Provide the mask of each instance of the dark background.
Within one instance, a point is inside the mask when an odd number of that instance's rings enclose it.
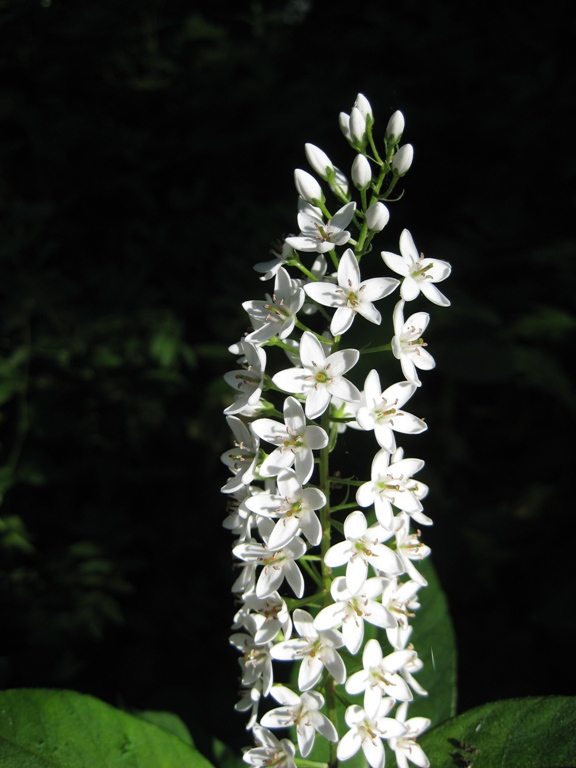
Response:
[[[0,0],[0,482],[4,496],[0,520],[0,687],[63,687],[95,694],[118,706],[175,710],[197,735],[211,733],[237,746],[247,742],[243,718],[231,710],[237,698],[237,659],[227,641],[232,614],[230,536],[221,527],[226,502],[218,491],[227,476],[218,457],[230,444],[222,412],[230,397],[221,375],[236,366],[227,348],[247,326],[240,302],[263,295],[252,264],[267,259],[270,241],[296,229],[295,167],[306,167],[303,144],[312,141],[346,171],[353,157],[338,129],[338,112],[350,110],[358,90],[371,99],[380,136],[392,111],[402,109],[416,157],[379,247],[396,251],[399,231],[408,226],[421,250],[452,262],[451,310],[434,309],[427,338],[438,368],[424,376],[416,410],[431,426],[409,449],[428,463],[422,477],[432,488],[426,508],[436,525],[425,533],[450,603],[459,646],[460,709],[511,695],[576,694],[573,464],[574,402],[575,134],[574,20],[563,2],[526,2],[515,12],[501,4],[367,0],[354,5],[292,0],[219,2],[119,0]]]

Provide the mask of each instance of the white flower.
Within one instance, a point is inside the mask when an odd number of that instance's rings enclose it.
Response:
[[[333,395],[347,401],[355,401],[360,399],[360,393],[356,387],[342,375],[354,366],[360,356],[358,350],[352,349],[341,350],[326,356],[321,343],[314,334],[307,331],[302,334],[300,345],[300,355],[302,366],[281,371],[274,375],[272,380],[281,390],[306,395],[305,413],[309,419],[315,419],[326,410]]]
[[[247,621],[247,632],[234,633],[230,638],[230,643],[244,655],[238,660],[242,671],[242,685],[253,688],[260,680],[262,696],[267,696],[273,683],[273,670],[270,650],[271,644],[256,644],[254,640],[254,634],[256,630],[256,621]]]
[[[243,756],[243,761],[257,768],[296,768],[294,760],[295,748],[291,741],[286,738],[279,740],[267,729],[259,725],[254,725],[253,732],[255,739],[260,746],[251,749],[245,752]]]
[[[400,282],[393,278],[373,278],[361,282],[358,262],[352,250],[348,248],[342,256],[338,270],[338,285],[326,282],[308,283],[304,288],[308,296],[323,305],[337,308],[331,322],[330,330],[333,336],[339,336],[349,329],[357,313],[374,324],[381,324],[381,315],[372,302],[389,295]]]
[[[248,406],[254,406],[258,404],[262,393],[264,374],[266,363],[266,354],[264,350],[243,339],[241,345],[244,358],[244,369],[228,372],[223,376],[226,382],[235,389],[236,395],[233,403],[224,410],[224,414],[235,414],[240,413]]]
[[[431,302],[440,306],[449,306],[450,302],[436,287],[434,283],[443,281],[450,275],[451,267],[447,262],[438,259],[424,258],[423,254],[419,254],[409,230],[404,229],[401,234],[399,243],[401,256],[384,250],[381,254],[384,261],[390,269],[404,277],[400,290],[401,298],[408,302],[415,299],[421,291]]]
[[[224,493],[235,493],[253,481],[259,445],[259,441],[239,417],[233,416],[227,416],[227,422],[234,435],[235,441],[235,447],[221,455],[222,462],[231,469],[234,474],[220,490]]]
[[[246,500],[246,505],[249,509],[257,514],[279,519],[274,528],[268,541],[268,546],[272,549],[280,548],[292,540],[301,530],[311,545],[316,546],[320,543],[322,534],[320,522],[315,510],[321,509],[326,503],[326,495],[317,488],[308,487],[304,489],[292,469],[284,469],[279,472],[277,480],[278,494],[261,493],[253,496]]]
[[[351,111],[349,124],[351,137],[356,143],[364,144],[366,140],[366,118],[360,109],[356,106],[354,106]]]
[[[383,699],[379,711],[371,718],[361,707],[354,705],[347,708],[345,715],[345,720],[350,730],[341,739],[337,749],[337,756],[340,761],[347,760],[357,753],[361,747],[371,768],[384,768],[385,762],[385,753],[382,739],[400,738],[406,731],[404,724],[393,718],[389,718],[385,716],[394,704],[393,699]]]
[[[398,110],[393,113],[388,122],[385,134],[388,141],[398,144],[404,131],[405,123],[404,117],[401,111]]]
[[[322,631],[341,627],[344,644],[353,655],[358,652],[362,644],[364,636],[364,620],[380,628],[391,629],[397,627],[397,620],[390,610],[377,600],[383,592],[385,580],[379,577],[368,578],[356,594],[351,593],[347,586],[345,577],[336,577],[331,586],[331,596],[335,602],[319,611],[314,621],[315,628]]]
[[[388,208],[382,202],[375,202],[366,210],[366,220],[369,230],[376,232],[382,231],[388,222],[390,217]]]
[[[318,147],[310,143],[305,143],[305,149],[306,157],[312,168],[324,181],[328,180],[328,177],[334,173],[335,169],[333,164],[327,155]]]
[[[297,478],[302,485],[308,482],[312,474],[314,466],[313,450],[323,449],[328,443],[328,435],[322,428],[316,425],[307,426],[303,409],[299,402],[293,397],[287,397],[284,403],[284,412],[285,424],[266,418],[258,419],[251,423],[251,430],[262,439],[278,447],[267,457],[259,468],[259,473],[264,477],[273,477],[278,475],[281,470],[294,465]]]
[[[362,429],[367,430],[373,429],[376,438],[380,446],[392,453],[396,450],[395,431],[407,434],[415,434],[423,432],[427,429],[426,423],[410,413],[403,411],[402,407],[416,391],[416,385],[407,381],[400,382],[392,385],[382,392],[378,372],[374,369],[369,372],[365,381],[364,392],[364,405],[358,408],[356,415],[357,422]]]
[[[369,187],[372,180],[372,170],[368,160],[363,154],[358,154],[353,162],[351,172],[352,181],[357,188],[361,190],[366,189]]]
[[[296,169],[294,172],[294,178],[296,187],[299,195],[305,200],[310,203],[315,203],[318,201],[323,201],[325,199],[320,186],[316,179],[309,173],[301,169]]]
[[[369,101],[362,93],[358,93],[355,101],[354,106],[359,109],[364,118],[368,121],[373,118],[373,114],[371,105]]]
[[[285,640],[291,636],[292,628],[292,621],[285,600],[276,592],[262,598],[253,593],[243,596],[244,606],[234,617],[234,621],[244,621],[246,616],[250,616],[250,620],[257,627],[254,636],[254,641],[257,645],[272,642],[281,630]],[[247,610],[251,613],[245,614]]]
[[[430,317],[427,312],[419,312],[412,315],[404,322],[403,310],[405,303],[403,299],[396,304],[393,312],[394,336],[391,343],[394,356],[400,360],[402,370],[407,380],[417,386],[421,386],[421,382],[415,369],[430,370],[436,366],[433,358],[425,348],[426,344],[421,336],[428,324]]]
[[[387,637],[392,647],[398,650],[405,648],[412,630],[408,620],[414,616],[414,612],[420,608],[416,594],[423,584],[411,580],[401,583],[393,577],[386,586],[382,596],[382,603],[396,619],[397,623],[394,627],[386,629]]]
[[[428,557],[431,551],[429,547],[420,541],[420,530],[410,534],[410,517],[403,512],[396,516],[396,520],[399,526],[395,532],[397,552],[403,563],[406,571],[409,577],[423,586],[427,586],[427,581],[423,575],[417,570],[412,561],[417,561]]]
[[[303,757],[308,757],[314,745],[315,733],[318,732],[330,741],[334,742],[338,741],[338,734],[335,727],[327,717],[319,711],[324,704],[324,697],[318,692],[303,692],[300,696],[284,686],[276,685],[270,690],[270,695],[283,706],[272,709],[263,716],[261,724],[269,728],[286,728],[292,726],[296,727],[299,750]]]
[[[398,555],[382,543],[392,535],[391,531],[386,530],[379,525],[368,528],[367,519],[361,511],[354,511],[348,515],[344,523],[344,533],[346,540],[338,543],[329,548],[324,557],[325,564],[331,568],[347,564],[346,575],[346,584],[352,594],[357,595],[367,578],[369,564],[384,574],[396,575],[405,571]]]
[[[270,254],[273,258],[265,262],[259,262],[254,265],[254,270],[260,272],[266,273],[259,279],[265,281],[276,276],[278,271],[286,262],[293,253],[292,248],[284,241],[277,241],[271,246]]]
[[[421,747],[416,742],[417,737],[429,727],[431,722],[428,718],[420,717],[414,717],[406,720],[406,716],[408,707],[408,703],[402,703],[398,709],[395,719],[404,725],[406,729],[405,733],[398,737],[391,737],[388,743],[390,747],[395,753],[397,768],[408,768],[408,760],[420,768],[429,768],[430,762]]]
[[[289,335],[294,328],[296,315],[302,306],[305,296],[301,287],[295,286],[288,273],[284,268],[280,267],[275,277],[274,294],[265,301],[251,300],[243,303],[243,307],[250,317],[255,329],[246,336],[246,341],[261,345],[276,335],[281,339]]]
[[[306,551],[306,546],[300,538],[296,537],[279,549],[272,549],[266,544],[253,540],[240,543],[233,548],[233,554],[241,560],[249,564],[254,564],[262,567],[256,586],[256,595],[260,598],[265,598],[270,596],[279,589],[285,578],[297,597],[301,597],[304,593],[304,580],[302,574],[295,561],[304,555]],[[266,540],[273,527],[273,522],[264,519],[259,526],[260,531],[264,536]],[[269,524],[268,529],[263,525]]]
[[[342,659],[336,650],[344,645],[342,634],[336,630],[330,629],[323,631],[315,629],[313,622],[313,617],[307,612],[301,609],[296,609],[293,614],[294,625],[300,637],[278,643],[272,647],[271,654],[274,659],[289,661],[296,661],[301,660],[298,679],[298,686],[301,692],[312,689],[318,682],[325,668],[338,683],[343,683],[346,679],[346,669]]]
[[[379,710],[382,698],[386,696],[396,701],[411,701],[413,697],[410,688],[398,673],[416,654],[411,650],[405,650],[395,651],[384,657],[380,643],[375,639],[369,639],[365,646],[362,657],[363,669],[351,675],[346,682],[346,691],[352,695],[364,692],[364,709],[368,714],[373,716]]]
[[[255,685],[242,691],[240,700],[235,704],[234,709],[240,712],[250,712],[250,716],[246,726],[246,730],[252,729],[257,719],[258,713],[258,708],[261,697],[262,683],[259,679]]]
[[[399,148],[394,157],[391,165],[393,173],[401,177],[407,173],[413,161],[414,150],[412,144],[406,144]]]
[[[428,486],[423,483],[415,481],[411,476],[424,467],[424,463],[421,459],[402,458],[395,460],[402,453],[397,451],[390,463],[391,454],[382,448],[374,457],[371,470],[371,481],[362,484],[358,489],[356,496],[357,503],[362,507],[367,507],[374,503],[377,518],[381,525],[390,530],[394,528],[394,517],[393,506],[405,512],[422,524],[429,525],[433,522],[422,512],[423,508],[420,499],[425,497],[428,492]]]
[[[338,210],[329,221],[325,223],[321,210],[310,204],[304,202],[298,215],[298,222],[301,232],[299,236],[293,236],[286,238],[286,242],[293,248],[299,251],[324,253],[333,249],[335,245],[342,246],[350,239],[350,232],[345,229],[352,219],[356,206],[356,202],[350,202]]]

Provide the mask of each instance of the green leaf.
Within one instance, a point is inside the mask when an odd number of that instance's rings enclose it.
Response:
[[[186,726],[178,716],[171,712],[163,711],[155,711],[147,710],[133,713],[139,717],[164,729],[172,733],[190,746],[194,746],[192,737]]]
[[[210,768],[211,764],[191,746],[165,729],[119,710],[93,697],[75,692],[32,689],[14,689],[0,693],[0,765],[4,768],[105,768]]]
[[[576,768],[576,697],[559,697],[533,697],[500,701],[475,708],[447,721],[423,735],[419,741],[434,768]]]
[[[431,560],[429,558],[417,564],[418,570],[428,579],[428,586],[418,591],[418,598],[421,606],[412,621],[413,630],[411,642],[424,664],[424,668],[417,674],[417,681],[429,692],[427,697],[416,696],[409,708],[409,717],[416,716],[429,717],[435,726],[456,714],[457,683],[456,665],[457,661],[455,637],[446,599]]]

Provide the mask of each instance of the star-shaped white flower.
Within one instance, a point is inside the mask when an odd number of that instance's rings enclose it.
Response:
[[[273,523],[269,520],[263,520],[259,525],[259,530],[265,540],[264,544],[254,540],[243,542],[233,547],[233,555],[247,563],[262,566],[256,585],[256,595],[261,598],[268,597],[278,590],[285,578],[296,595],[299,599],[304,593],[304,580],[302,574],[295,561],[304,555],[306,551],[306,546],[300,537],[295,537],[289,543],[278,549],[271,549],[268,545],[268,538],[273,528]]]
[[[406,731],[406,726],[397,719],[385,716],[394,704],[393,699],[383,699],[379,710],[375,715],[369,716],[364,709],[356,705],[348,707],[345,714],[345,720],[350,730],[343,736],[338,745],[337,752],[338,759],[342,761],[350,759],[361,747],[371,768],[384,768],[385,762],[385,753],[382,739],[400,738]]]
[[[326,503],[326,495],[317,488],[308,487],[304,489],[292,469],[284,469],[278,474],[277,483],[278,493],[271,494],[263,493],[252,496],[246,500],[246,505],[249,509],[257,514],[278,519],[268,541],[268,546],[273,549],[282,547],[294,538],[301,530],[311,545],[316,546],[321,542],[322,531],[319,519],[315,511],[323,507]]]
[[[397,620],[395,626],[386,629],[388,641],[397,650],[404,649],[408,642],[412,629],[409,623],[409,619],[414,616],[414,612],[420,608],[417,596],[417,592],[423,585],[412,579],[401,583],[396,578],[392,578],[386,586],[382,595],[382,603]]]
[[[307,757],[313,748],[316,731],[330,741],[334,742],[338,741],[338,734],[334,725],[320,710],[324,704],[324,697],[316,691],[304,692],[300,695],[281,685],[276,685],[271,689],[270,694],[281,706],[268,711],[261,719],[261,725],[270,728],[286,728],[292,726],[296,727],[299,750],[303,758]]]
[[[264,301],[252,300],[244,302],[242,306],[249,315],[255,330],[246,336],[246,340],[255,344],[263,344],[274,336],[282,339],[290,335],[294,327],[297,313],[301,308],[305,298],[303,289],[294,284],[286,270],[281,266],[277,272],[274,285],[274,293]]]
[[[390,538],[393,533],[379,525],[369,527],[365,515],[359,509],[349,514],[344,523],[344,530],[345,540],[336,544],[329,548],[324,557],[325,564],[331,568],[346,564],[346,584],[352,594],[358,594],[367,578],[369,564],[379,571],[384,575],[396,575],[402,573],[404,569],[402,562],[397,554],[382,542]]]
[[[285,398],[283,410],[285,422],[284,424],[268,418],[258,419],[251,423],[251,428],[256,435],[277,447],[264,461],[258,471],[262,477],[273,477],[278,475],[281,470],[294,465],[297,479],[303,485],[308,482],[312,474],[314,466],[313,450],[320,450],[328,444],[328,436],[324,429],[316,425],[307,426],[303,409],[298,400],[292,397]]]
[[[231,469],[234,474],[220,490],[224,493],[235,493],[253,481],[258,452],[259,440],[248,428],[241,419],[235,416],[227,416],[227,422],[234,435],[235,441],[235,447],[221,455],[222,462]]]
[[[353,695],[364,692],[364,709],[369,715],[373,715],[378,711],[383,697],[387,696],[396,701],[411,701],[413,697],[410,688],[398,672],[416,655],[414,651],[410,650],[395,651],[384,657],[380,643],[375,639],[369,639],[365,646],[362,657],[363,669],[351,675],[346,682],[346,691]]]
[[[391,342],[392,350],[395,357],[400,360],[402,370],[407,380],[417,386],[421,386],[421,382],[415,369],[430,370],[436,366],[433,358],[425,348],[426,344],[421,336],[429,323],[430,315],[425,312],[419,312],[412,315],[404,322],[403,310],[405,303],[402,299],[396,304],[393,314],[394,336]]]
[[[391,454],[383,448],[374,457],[371,470],[371,481],[362,484],[358,489],[356,496],[357,503],[362,507],[367,507],[374,503],[377,518],[381,525],[392,531],[394,527],[394,515],[393,506],[405,512],[424,525],[429,525],[433,522],[422,512],[423,508],[420,500],[428,494],[428,487],[425,483],[415,481],[411,476],[423,468],[424,463],[421,459],[402,458],[402,452],[399,448],[393,456],[391,462]]]
[[[272,380],[279,389],[288,392],[302,394],[306,397],[305,412],[308,419],[315,419],[326,410],[333,396],[352,402],[360,400],[360,391],[343,375],[354,366],[359,358],[359,351],[354,349],[341,350],[326,356],[322,344],[313,333],[306,331],[302,335],[300,343],[300,357],[302,366],[283,370],[274,375]]]
[[[416,298],[421,291],[431,302],[440,306],[449,306],[450,302],[439,290],[434,284],[443,281],[450,275],[451,267],[447,262],[436,259],[424,258],[423,254],[419,254],[409,230],[403,229],[400,238],[400,248],[401,256],[384,250],[381,254],[384,261],[390,269],[404,277],[400,291],[402,299],[410,301]]]
[[[390,294],[400,282],[393,278],[373,278],[361,282],[358,260],[351,249],[347,249],[342,256],[339,264],[337,276],[338,285],[328,282],[307,283],[304,288],[308,296],[322,305],[337,308],[332,319],[330,329],[333,336],[339,336],[348,330],[357,314],[361,315],[366,319],[375,324],[381,324],[381,314],[372,303]]]
[[[390,386],[382,393],[381,389],[380,380],[377,370],[372,369],[365,380],[364,393],[364,405],[357,409],[356,418],[358,425],[365,430],[374,430],[375,437],[381,447],[393,453],[396,449],[395,431],[407,434],[417,434],[426,430],[427,426],[424,421],[401,409],[416,390],[416,385],[407,381],[399,382]]]
[[[406,732],[398,737],[390,737],[388,744],[395,754],[397,768],[408,768],[408,760],[420,768],[429,768],[430,762],[422,748],[416,741],[417,737],[422,733],[430,726],[431,722],[428,718],[422,717],[414,717],[406,720],[406,716],[409,704],[407,702],[401,704],[396,713],[395,719],[406,727]]]
[[[331,586],[331,595],[334,602],[319,611],[314,621],[315,628],[322,631],[341,627],[344,643],[351,654],[355,655],[359,650],[362,644],[364,636],[364,620],[380,628],[391,629],[397,627],[397,619],[377,598],[381,596],[384,588],[385,580],[379,577],[368,578],[356,594],[351,593],[347,586],[345,577],[336,577]]]
[[[323,631],[315,629],[313,617],[307,612],[301,609],[296,609],[293,614],[294,625],[300,637],[281,642],[274,645],[271,650],[271,654],[274,659],[289,661],[301,661],[298,678],[298,686],[301,692],[312,689],[318,682],[325,668],[338,683],[343,683],[346,679],[346,669],[343,661],[336,649],[344,646],[344,640],[341,633],[333,629]]]
[[[350,240],[350,232],[345,229],[352,219],[356,206],[355,202],[351,202],[340,208],[332,218],[325,223],[321,209],[301,199],[299,203],[300,211],[298,215],[298,222],[301,232],[299,236],[291,236],[285,239],[288,245],[298,251],[325,253],[333,249],[335,245],[342,246]]]

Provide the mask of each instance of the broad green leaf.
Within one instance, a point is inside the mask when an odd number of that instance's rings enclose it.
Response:
[[[141,718],[170,732],[175,735],[190,746],[194,746],[192,737],[186,726],[178,716],[171,712],[166,711],[146,710],[133,713]]]
[[[423,735],[419,741],[434,768],[572,768],[576,765],[576,697],[533,697],[500,701],[480,706],[447,721]]]
[[[191,746],[163,728],[126,713],[90,696],[74,692],[33,689],[14,689],[0,693],[0,767],[10,768],[210,768],[211,764]]]
[[[428,581],[428,586],[420,590],[418,595],[421,606],[412,621],[413,631],[411,642],[425,666],[416,676],[418,681],[428,692],[428,697],[416,696],[409,709],[409,717],[416,716],[429,717],[434,726],[455,715],[457,691],[456,676],[456,647],[454,633],[446,599],[431,561],[429,558],[416,566]]]

